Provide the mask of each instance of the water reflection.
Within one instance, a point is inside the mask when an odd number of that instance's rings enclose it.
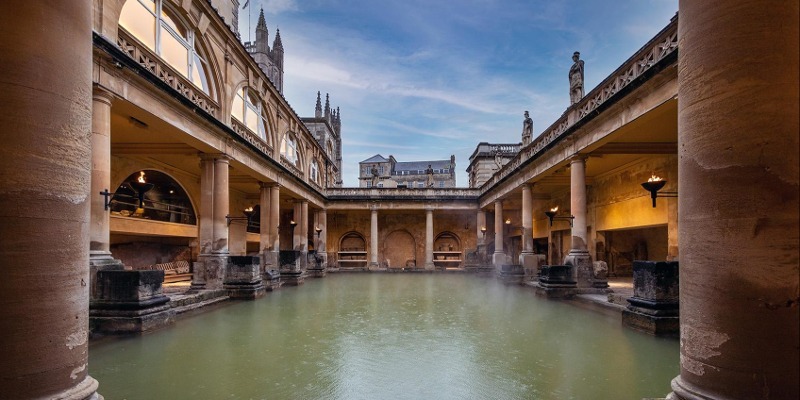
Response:
[[[301,288],[286,288],[253,302],[234,303],[221,309],[179,321],[175,326],[143,337],[93,344],[90,351],[90,373],[101,382],[100,392],[109,399],[249,399],[610,399],[635,399],[668,394],[670,380],[678,374],[678,341],[658,339],[621,328],[619,319],[575,308],[568,304],[540,299],[524,288],[500,286],[491,280],[466,276],[372,274],[368,275],[334,275],[321,280],[310,280]]]

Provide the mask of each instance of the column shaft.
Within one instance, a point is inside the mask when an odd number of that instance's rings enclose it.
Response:
[[[495,233],[495,249],[493,257],[493,263],[496,267],[506,263],[504,249],[504,235],[503,204],[502,200],[497,200],[495,203],[495,219],[494,223]]]
[[[113,95],[109,92],[101,88],[95,88],[93,92],[92,113],[92,161],[90,206],[91,212],[90,245],[90,258],[111,258],[110,247],[109,211],[105,209],[105,197],[98,194],[106,190],[113,192],[118,188],[111,186],[110,178],[111,172],[111,152],[110,148],[111,114],[111,103]]]
[[[300,201],[296,201],[293,205],[293,212],[292,221],[296,222],[292,233],[293,237],[292,246],[293,250],[301,251],[302,249],[301,241],[302,231],[301,225],[302,215],[302,207]]]
[[[433,209],[426,209],[426,217],[425,256],[425,260],[424,269],[434,269],[435,265],[433,261],[434,232],[433,223]]]
[[[276,184],[273,184],[270,189],[270,198],[269,221],[268,225],[271,241],[271,250],[277,253],[280,249],[280,237],[279,233],[280,217],[280,186]]]
[[[323,209],[318,212],[318,220],[317,222],[318,226],[321,230],[318,237],[318,252],[325,253],[327,248],[327,213],[325,209]]]
[[[213,205],[214,193],[214,161],[212,156],[203,154],[201,158],[200,195],[199,214],[198,218],[199,226],[199,236],[200,254],[211,254],[214,233],[213,224],[213,217],[214,209]]]
[[[300,239],[300,243],[301,251],[308,251],[308,231],[309,227],[308,208],[308,201],[304,200],[301,203],[301,220],[299,221],[301,234]]]
[[[270,248],[272,242],[270,224],[271,197],[270,192],[270,184],[260,183],[260,196],[259,200],[260,212],[259,225],[260,223],[259,248],[259,254],[263,257]]]
[[[476,239],[477,237],[476,243],[481,244],[485,244],[485,231],[482,229],[487,229],[486,220],[486,213],[483,211],[478,211],[476,215]]]
[[[214,161],[213,220],[212,224],[213,228],[213,234],[212,253],[217,254],[228,254],[228,229],[226,217],[229,213],[230,208],[229,199],[229,158],[225,156],[217,156]]]
[[[686,399],[800,399],[800,314],[798,308],[800,220],[799,157],[800,106],[798,99],[799,6],[797,1],[764,2],[758,1],[704,2],[681,0],[679,21],[680,55],[678,62],[678,92],[679,204],[681,372],[671,385],[676,396]]]
[[[0,1],[0,61],[4,75],[0,82],[0,118],[3,155],[0,159],[0,255],[3,262],[2,290],[0,295],[0,342],[0,385],[3,398],[89,398],[95,394],[97,382],[88,375],[88,348],[90,199],[101,195],[91,189],[92,71],[92,46],[89,37],[92,27],[92,2]]]
[[[379,267],[378,258],[378,211],[374,207],[371,211],[370,243],[370,267]]]
[[[525,183],[522,187],[522,208],[521,212],[522,218],[522,226],[523,230],[522,235],[522,253],[533,253],[532,224],[532,199],[531,186]]]
[[[571,186],[570,197],[571,212],[574,217],[572,231],[571,250],[588,251],[587,242],[587,216],[585,166],[585,159],[580,156],[576,156],[571,160],[570,165],[571,178],[570,182]]]

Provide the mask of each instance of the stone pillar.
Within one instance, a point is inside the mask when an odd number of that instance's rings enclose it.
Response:
[[[495,219],[494,223],[495,233],[495,250],[493,256],[493,265],[498,268],[502,265],[508,263],[506,259],[507,258],[504,252],[504,235],[503,204],[502,200],[497,200],[495,203]]]
[[[298,251],[302,251],[301,238],[301,233],[302,229],[301,227],[302,213],[301,204],[299,201],[295,201],[293,205],[293,212],[292,221],[294,221],[296,225],[292,231],[292,235],[293,239],[292,244],[292,249]]]
[[[96,272],[100,270],[121,270],[125,268],[120,261],[113,258],[110,251],[110,237],[109,210],[105,209],[106,198],[99,193],[107,191],[114,192],[116,188],[111,186],[110,135],[110,117],[113,94],[98,86],[94,87],[92,101],[92,168],[90,200],[91,219],[90,230],[90,250],[89,254],[90,270],[90,281],[91,297],[96,298]]]
[[[271,198],[270,197],[270,184],[262,182],[259,184],[260,188],[260,194],[259,201],[260,213],[259,224],[260,228],[259,237],[259,254],[261,258],[262,271],[266,265],[267,253],[270,251],[272,243],[270,223]]]
[[[280,248],[280,236],[279,232],[280,218],[280,187],[276,182],[270,186],[270,198],[269,221],[268,225],[271,241],[271,255],[267,261],[268,265],[272,265],[276,270],[279,268],[278,259]]]
[[[588,238],[587,231],[587,202],[585,168],[585,156],[577,155],[570,160],[570,208],[573,218],[572,234],[570,251],[565,258],[564,264],[571,266],[571,272],[572,280],[576,282],[578,288],[592,288],[595,284],[593,263],[587,247]],[[607,281],[598,281],[596,285],[600,288],[608,287]]]
[[[230,211],[229,182],[229,165],[230,159],[226,156],[218,154],[214,161],[214,179],[213,202],[213,233],[212,254],[228,254],[228,229],[226,217]]]
[[[522,251],[519,257],[519,263],[525,271],[526,277],[530,278],[534,277],[538,266],[538,259],[534,253],[533,244],[533,213],[532,188],[530,184],[522,184],[522,208],[521,212],[522,218]]]
[[[370,241],[370,261],[369,268],[379,268],[380,266],[378,262],[378,245],[379,247],[378,238],[378,212],[377,207],[373,205],[371,209]]]
[[[672,383],[672,398],[689,399],[800,399],[800,315],[798,311],[800,211],[798,182],[800,114],[798,72],[799,26],[797,1],[767,2],[756,1],[702,2],[681,0],[678,36],[680,40],[678,110],[679,183],[681,372]]]
[[[229,213],[230,206],[229,189],[229,159],[226,155],[216,154],[203,157],[203,164],[201,180],[201,222],[200,235],[201,253],[199,258],[203,265],[204,281],[204,286],[194,285],[193,288],[215,289],[222,289],[225,271],[229,255],[228,240],[228,229],[226,217]],[[209,244],[208,239],[209,232],[211,239]]]
[[[675,198],[664,198],[663,200],[668,208],[668,216],[667,214],[668,222],[667,226],[668,228],[668,242],[667,261],[678,261],[679,253],[679,247],[678,234],[679,230],[678,223],[678,200]]]
[[[481,210],[476,213],[476,235],[477,239],[476,242],[480,245],[484,245],[486,240],[485,233],[482,229],[488,229],[486,222],[486,213]]]
[[[308,212],[308,201],[304,199],[301,203],[301,216],[300,221],[297,222],[300,224],[300,232],[301,238],[300,242],[301,252],[308,252],[308,229],[309,225]]]
[[[427,207],[425,211],[426,215],[425,245],[425,261],[424,268],[427,270],[435,270],[435,265],[433,261],[434,232],[433,225],[433,210]]]
[[[325,209],[323,209],[318,212],[317,217],[317,225],[321,230],[319,234],[318,239],[317,249],[318,253],[325,254],[327,253],[327,213]]]
[[[206,288],[206,271],[205,260],[211,255],[213,239],[213,216],[214,182],[214,159],[212,155],[204,154],[200,154],[200,161],[201,165],[199,213],[197,218],[199,227],[199,243],[200,249],[198,258],[198,262],[194,263],[192,282],[192,289],[200,290]]]
[[[15,2],[0,2],[0,63],[3,67],[3,77],[0,81],[0,101],[3,105],[0,117],[3,154],[0,161],[0,257],[3,261],[2,289],[0,296],[0,350],[4,361],[0,365],[0,383],[3,398],[38,398],[97,399],[97,383],[87,372],[88,350],[90,197],[100,196],[91,190],[91,93],[92,49],[90,37],[92,26],[92,2]],[[29,29],[32,27],[58,27],[57,33],[50,29]]]

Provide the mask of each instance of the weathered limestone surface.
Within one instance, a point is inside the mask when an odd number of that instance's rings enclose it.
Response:
[[[655,335],[677,335],[679,331],[679,311],[678,307],[679,291],[679,275],[678,262],[636,261],[633,266],[634,294],[628,301],[629,305],[623,312],[623,324],[638,330]]]
[[[97,272],[97,298],[91,301],[90,320],[90,326],[93,334],[114,334],[139,333],[158,328],[173,322],[174,312],[170,309],[169,298],[162,293],[162,285],[164,278],[164,271],[158,270],[128,271],[107,270]]]
[[[264,296],[266,289],[262,280],[261,265],[259,257],[255,256],[229,256],[223,286],[228,292],[228,296],[233,299],[256,299]]]
[[[679,108],[678,119],[680,179],[678,183],[680,243],[681,373],[672,383],[674,399],[797,399],[800,395],[800,314],[798,310],[800,218],[800,135],[800,115],[797,50],[800,45],[799,2],[764,2],[752,0],[729,2],[681,1],[680,6]]]
[[[91,171],[91,48],[92,2],[23,2],[0,2],[0,62],[3,72],[0,81],[0,125],[0,141],[0,257],[3,261],[3,277],[0,281],[0,338],[2,398],[43,398],[96,399],[97,382],[88,373],[89,237],[89,203]],[[45,27],[57,27],[57,34],[52,30]]]

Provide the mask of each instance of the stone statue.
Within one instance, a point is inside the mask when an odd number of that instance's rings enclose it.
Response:
[[[570,105],[577,103],[584,97],[584,61],[579,59],[580,53],[575,51],[572,58],[574,62],[569,72],[570,90]]]
[[[379,174],[377,167],[373,164],[372,169],[371,167],[372,183],[372,187],[376,187],[377,185]]]
[[[524,111],[524,116],[522,136],[522,145],[524,146],[528,145],[531,141],[532,137],[533,125],[533,121],[530,117],[528,111]]]
[[[433,177],[434,172],[431,165],[429,164],[427,169],[426,170],[427,178],[426,183],[426,187],[430,187],[429,188],[434,186],[434,175]]]

